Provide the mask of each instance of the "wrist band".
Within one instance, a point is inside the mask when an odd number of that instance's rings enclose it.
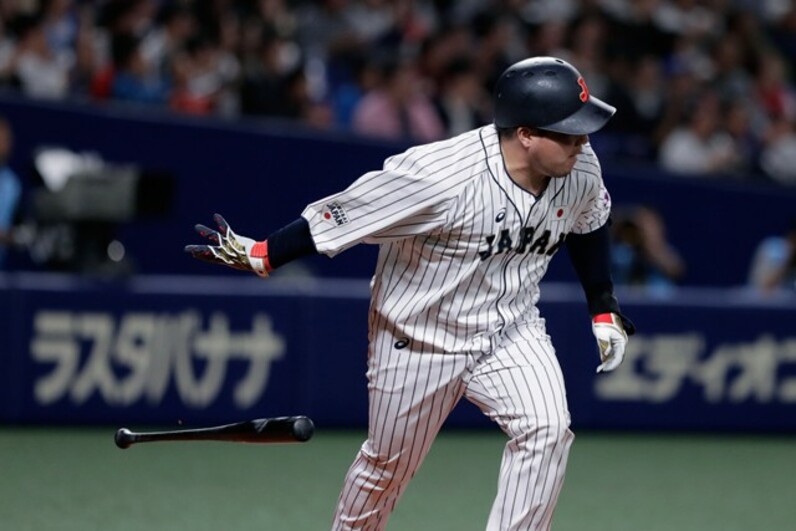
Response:
[[[251,250],[251,257],[256,258],[262,259],[264,268],[267,273],[270,273],[273,269],[270,263],[268,253],[268,239],[255,243]]]
[[[602,323],[615,324],[612,313],[604,313],[593,316],[593,323]]]

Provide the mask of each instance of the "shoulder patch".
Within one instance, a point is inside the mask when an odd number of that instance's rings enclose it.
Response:
[[[324,219],[332,221],[338,226],[349,223],[349,220],[345,210],[340,203],[335,201],[327,204],[325,206],[322,214]]]

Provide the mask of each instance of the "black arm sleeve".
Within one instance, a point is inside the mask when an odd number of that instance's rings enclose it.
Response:
[[[269,235],[267,239],[268,243],[268,258],[270,265],[273,269],[299,258],[317,253],[310,231],[308,222],[304,218],[300,218]]]
[[[586,297],[590,316],[611,312],[620,315],[626,331],[630,336],[635,329],[631,321],[621,314],[618,302],[613,292],[613,283],[610,271],[610,235],[609,228],[610,222],[594,231],[586,234],[578,234],[570,233],[566,240],[566,246],[576,273],[584,290]]]

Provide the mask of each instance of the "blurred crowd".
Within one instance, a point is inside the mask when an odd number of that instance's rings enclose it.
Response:
[[[769,180],[796,186],[796,95],[793,76],[796,65],[796,2],[789,0],[97,0],[0,0],[0,84],[34,98],[79,98],[99,102],[120,101],[169,109],[175,112],[230,117],[272,117],[298,121],[315,128],[345,130],[384,138],[426,141],[449,136],[491,121],[490,90],[501,71],[512,62],[531,55],[555,55],[570,61],[583,72],[592,92],[620,109],[600,138],[604,156],[657,162],[674,174]]]

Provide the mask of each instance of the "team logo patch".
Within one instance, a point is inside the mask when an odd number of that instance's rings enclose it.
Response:
[[[577,79],[578,84],[582,89],[579,95],[580,100],[585,103],[589,98],[590,93],[585,81],[582,76]]]
[[[346,211],[338,202],[333,202],[325,205],[323,213],[324,220],[333,220],[335,224],[339,226],[348,223],[349,221]]]

